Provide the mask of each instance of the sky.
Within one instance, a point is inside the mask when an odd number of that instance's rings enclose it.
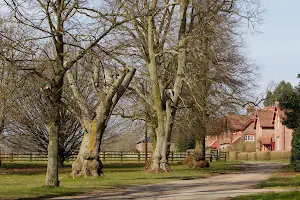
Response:
[[[261,77],[257,80],[260,87],[257,93],[265,91],[269,84],[272,82],[278,83],[282,80],[289,82],[294,86],[298,85],[300,79],[297,79],[297,76],[300,71],[300,14],[299,10],[300,6],[300,0],[262,0],[263,7],[267,10],[262,17],[264,20],[263,24],[257,27],[260,33],[252,35],[252,34],[247,35],[246,39],[247,47],[248,47],[247,51],[249,58],[261,67]]]

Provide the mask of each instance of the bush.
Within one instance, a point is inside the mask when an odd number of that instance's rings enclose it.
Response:
[[[189,149],[194,149],[195,147],[195,140],[193,139],[183,139],[185,140],[180,140],[176,142],[176,150],[179,152],[184,152]]]
[[[229,151],[234,151],[249,152],[255,152],[256,150],[256,146],[255,142],[244,142],[243,140],[239,140],[239,141],[235,143],[230,145],[229,147]]]
[[[249,153],[248,156],[248,160],[257,160],[257,153],[255,152],[251,152],[253,153]]]
[[[246,152],[242,152],[237,154],[238,160],[248,160],[248,153]]]
[[[257,160],[271,160],[270,151],[265,151],[267,152],[258,152],[256,153],[257,157]]]
[[[196,160],[196,156],[194,155],[190,155],[188,156],[184,159],[183,164],[188,165],[189,168],[194,169],[206,168],[209,167],[209,162],[205,160],[196,161],[198,160]]]
[[[283,151],[272,151],[271,150],[270,155],[271,160],[276,160],[283,159],[284,155],[283,156]]]
[[[233,151],[230,151],[229,154],[229,160],[232,161],[238,160],[238,156],[236,155],[240,152]]]
[[[292,143],[291,164],[293,167],[295,171],[300,172],[300,127],[298,127],[293,134]]]
[[[283,154],[283,159],[291,159],[291,151],[284,151]]]

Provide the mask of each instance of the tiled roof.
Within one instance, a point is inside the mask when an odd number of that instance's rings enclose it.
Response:
[[[274,110],[274,106],[273,109],[261,109],[256,111],[256,116],[260,123],[260,126],[263,128],[274,128],[273,120]]]
[[[228,126],[228,128],[233,131],[238,131],[242,129],[250,120],[254,118],[253,115],[228,115],[227,118],[229,128]]]

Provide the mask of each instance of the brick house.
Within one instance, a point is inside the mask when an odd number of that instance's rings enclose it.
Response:
[[[215,136],[208,136],[206,139],[206,145],[209,147],[220,149],[227,149],[230,145],[240,141],[243,140],[243,141],[248,142],[255,141],[254,119],[252,113],[247,114],[249,115],[236,115],[230,114],[226,116],[226,119],[227,131]]]
[[[275,134],[274,134],[275,150],[286,151],[290,151],[292,147],[291,148],[292,136],[293,130],[288,128],[287,128],[285,124],[283,124],[283,119],[284,121],[285,116],[284,112],[279,108],[278,103],[277,101],[275,104],[275,105],[273,117],[272,122],[274,125]]]
[[[292,136],[293,130],[286,127],[286,126],[283,122],[285,115],[283,111],[279,107],[277,101],[274,106],[265,108],[265,109],[256,111],[255,125],[256,133],[257,137],[256,146],[257,151],[272,151],[276,150],[281,151],[291,151],[291,146]]]
[[[255,115],[254,128],[256,131],[256,151],[272,151],[275,149],[274,132],[274,124],[272,121],[273,116],[274,112],[274,107],[267,107],[265,108],[256,110]]]
[[[279,107],[276,101],[275,106],[271,106],[256,110],[251,112],[247,115],[228,115],[226,118],[228,127],[226,132],[221,133],[216,136],[208,136],[206,139],[206,144],[208,147],[217,148],[222,150],[239,141],[250,142],[255,142],[256,151],[272,151],[276,150],[281,151],[291,151],[292,130],[288,128],[284,125],[283,120],[285,116],[283,111]]]

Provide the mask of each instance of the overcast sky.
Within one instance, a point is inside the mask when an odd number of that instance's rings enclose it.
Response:
[[[272,80],[277,83],[283,80],[290,82],[293,86],[298,85],[297,73],[300,73],[300,19],[300,14],[299,10],[300,6],[300,0],[262,0],[263,5],[267,12],[263,16],[265,23],[258,27],[262,33],[254,36],[252,35],[247,36],[246,40],[248,48],[249,57],[257,63],[261,68],[261,79],[259,80],[260,87],[259,92],[262,92]]]

